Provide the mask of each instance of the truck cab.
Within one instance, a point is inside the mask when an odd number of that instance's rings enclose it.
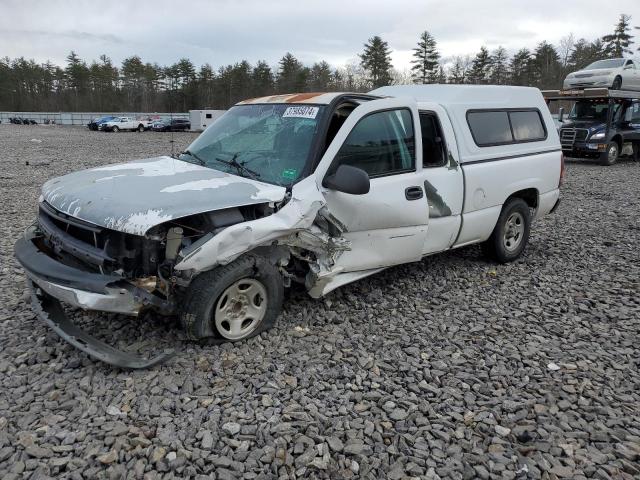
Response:
[[[234,342],[256,335],[272,326],[281,309],[285,288],[299,282],[316,299],[343,285],[374,274],[390,266],[419,261],[426,256],[472,244],[481,244],[486,255],[500,263],[514,261],[524,253],[533,221],[558,207],[563,165],[558,135],[539,90],[525,87],[447,86],[388,86],[369,93],[309,93],[271,96],[243,101],[229,110],[180,154],[98,167],[50,180],[43,187],[37,224],[18,241],[14,250],[30,281],[36,312],[70,343],[101,360],[134,368],[154,364],[163,359],[141,360],[106,347],[62,318],[59,301],[83,308],[137,315],[148,309],[178,317],[190,339],[213,337]]]

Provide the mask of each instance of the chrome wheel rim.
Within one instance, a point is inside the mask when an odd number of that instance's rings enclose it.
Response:
[[[504,249],[510,252],[514,251],[521,245],[524,234],[525,224],[523,215],[518,212],[513,212],[508,218],[505,225],[503,240]]]
[[[617,158],[618,150],[617,145],[614,144],[609,147],[608,154],[608,158],[609,162],[614,162]]]
[[[246,278],[237,281],[227,288],[218,299],[215,305],[214,320],[217,330],[222,337],[231,340],[238,340],[246,337],[256,330],[264,318],[267,308],[267,294],[266,289],[260,281],[252,278]]]

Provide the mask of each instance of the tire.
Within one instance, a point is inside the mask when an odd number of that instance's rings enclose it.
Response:
[[[144,132],[145,129],[143,124],[139,124],[141,125],[138,125],[137,130],[139,132]]]
[[[531,222],[531,213],[528,204],[521,198],[514,197],[508,200],[503,207],[495,227],[489,239],[482,244],[482,249],[486,256],[500,263],[506,263],[511,262],[520,257],[525,248],[529,238]]]
[[[211,337],[233,342],[250,338],[272,327],[281,310],[284,296],[284,284],[278,269],[264,257],[250,254],[239,258],[227,265],[202,273],[193,280],[186,293],[181,314],[182,324],[188,337],[195,340]]]
[[[616,163],[618,159],[619,155],[619,146],[617,142],[613,141],[608,143],[607,151],[600,154],[600,164],[606,166],[610,166]]]
[[[622,78],[619,76],[617,76],[613,81],[611,89],[614,90],[621,90],[622,88]]]
[[[120,130],[118,126],[113,126],[111,130],[113,132],[119,132],[119,130]]]

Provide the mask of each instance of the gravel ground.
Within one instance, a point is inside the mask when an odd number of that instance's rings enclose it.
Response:
[[[559,211],[535,224],[529,245],[522,260],[502,267],[485,261],[475,246],[393,269],[340,289],[322,300],[309,299],[302,291],[292,293],[275,328],[259,337],[235,345],[204,346],[184,341],[174,320],[149,317],[138,319],[70,312],[112,342],[138,340],[138,350],[169,345],[182,349],[176,359],[148,371],[122,371],[92,360],[57,337],[34,316],[25,293],[24,276],[12,257],[13,242],[33,220],[40,186],[46,179],[77,169],[169,152],[170,134],[88,132],[79,128],[14,126],[0,125],[1,190],[0,233],[0,478],[302,478],[549,478],[640,479],[640,300],[640,261],[637,243],[640,231],[639,165],[626,161],[609,168],[571,161]],[[175,133],[176,149],[183,148],[195,135]]]

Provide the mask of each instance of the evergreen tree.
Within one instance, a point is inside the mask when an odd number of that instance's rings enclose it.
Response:
[[[427,31],[424,31],[421,35],[417,46],[414,50],[412,64],[412,77],[414,83],[433,83],[438,78],[439,62],[440,55],[437,49],[436,39]]]
[[[282,58],[279,63],[279,69],[276,83],[278,92],[281,93],[294,93],[304,91],[308,70],[303,66],[301,62],[294,57],[291,53],[287,52]]]
[[[332,71],[330,65],[325,61],[314,63],[309,72],[308,82],[309,90],[317,92],[327,91],[332,80]]]
[[[533,72],[533,82],[529,82],[530,85],[536,86],[541,89],[558,88],[562,70],[558,54],[553,45],[543,40],[537,47],[534,53],[532,62]]]
[[[518,86],[523,86],[530,85],[532,81],[532,58],[531,53],[528,49],[524,48],[516,53],[511,59],[509,64],[510,84]]]
[[[503,85],[507,84],[509,79],[508,56],[506,49],[500,46],[491,55],[489,69],[490,70],[489,77],[490,83],[496,85]]]
[[[211,65],[206,63],[201,66],[197,76],[198,86],[198,95],[201,105],[205,108],[212,108],[213,102],[214,85],[215,79],[215,74]]]
[[[89,88],[89,69],[84,61],[83,62],[73,50],[67,57],[67,66],[65,69],[67,83],[70,89],[71,98],[70,99],[73,110],[78,110],[80,106],[86,98]]]
[[[469,83],[476,84],[488,84],[491,65],[491,58],[488,49],[484,46],[482,46],[480,52],[477,54],[472,62],[468,77]]]
[[[632,42],[633,36],[629,33],[631,16],[625,14],[621,14],[618,22],[613,33],[602,37],[604,44],[604,50],[609,58],[618,58],[622,57],[626,54],[631,54],[633,53],[629,47]]]
[[[569,57],[568,64],[568,68],[573,71],[582,69],[588,65],[605,56],[604,47],[602,42],[599,38],[593,42],[589,42],[585,39],[580,39],[575,42],[573,49]]]
[[[391,62],[390,51],[387,42],[383,41],[380,36],[374,36],[365,44],[363,53],[359,55],[361,61],[361,65],[367,72],[369,76],[368,79],[372,88],[376,88],[389,85],[392,79],[391,70],[392,66]]]
[[[263,96],[271,94],[274,92],[274,80],[271,68],[265,61],[258,61],[252,72],[253,92],[253,96]]]

